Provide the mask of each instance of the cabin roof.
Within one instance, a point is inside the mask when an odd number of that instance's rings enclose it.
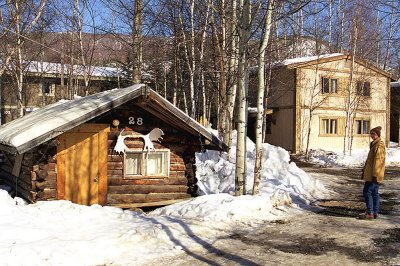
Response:
[[[181,129],[196,135],[202,136],[212,144],[222,150],[227,150],[226,144],[204,127],[176,107],[167,100],[143,84],[138,84],[126,88],[110,90],[72,100],[58,102],[44,107],[22,117],[5,124],[0,127],[0,149],[17,154],[23,153],[47,141],[52,139],[73,128],[103,114],[104,113],[129,101],[143,96],[143,100],[137,103],[142,108],[164,119],[169,123],[174,125]]]

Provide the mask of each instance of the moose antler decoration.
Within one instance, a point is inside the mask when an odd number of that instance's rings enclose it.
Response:
[[[121,134],[125,131],[123,130],[121,131],[118,137],[117,142],[114,148],[115,151],[119,153],[121,152],[125,152],[128,148],[124,142],[126,138],[143,138],[144,142],[144,145],[143,150],[147,149],[147,151],[155,150],[152,141],[156,141],[161,142],[162,137],[164,134],[162,130],[158,128],[154,128],[154,129],[150,131],[147,135],[143,135],[139,133],[133,133],[125,135]]]

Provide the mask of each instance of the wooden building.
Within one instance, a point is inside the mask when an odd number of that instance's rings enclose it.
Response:
[[[400,81],[395,81],[397,82],[391,82],[391,92],[390,96],[391,94],[390,102],[391,100],[390,111],[390,141],[395,142],[400,144],[399,135],[400,137],[399,131],[400,133]]]
[[[73,100],[54,103],[8,123],[0,127],[0,150],[4,151],[6,163],[2,165],[0,175],[3,183],[13,188],[15,193],[30,201],[64,199],[80,204],[96,204],[117,206],[125,208],[164,205],[188,198],[196,194],[195,153],[206,149],[227,150],[226,145],[206,129],[147,86],[141,84],[126,88],[110,90]],[[117,148],[120,144],[127,147],[124,151]]]
[[[382,138],[388,146],[390,138],[390,83],[394,77],[389,73],[369,63],[358,58],[354,58],[354,64],[351,56],[342,54],[329,54],[325,55],[290,59],[274,64],[271,70],[271,87],[268,97],[268,114],[265,140],[269,143],[281,147],[294,153],[304,152],[307,147],[307,140],[309,135],[308,149],[321,149],[333,151],[343,151],[347,108],[350,98],[353,136],[353,149],[367,148],[369,144],[369,129],[378,126],[382,126]],[[256,106],[257,92],[256,77],[252,75],[249,91],[250,106]],[[352,73],[352,83],[350,83]]]
[[[31,112],[46,105],[54,103],[63,99],[70,99],[76,96],[84,96],[93,94],[119,86],[122,82],[120,70],[116,68],[111,67],[89,66],[85,68],[81,65],[72,65],[46,62],[32,61],[25,66],[23,74],[24,78],[21,95],[24,114]],[[17,83],[15,79],[15,74],[6,71],[0,78],[0,106],[1,124],[7,123],[19,117],[19,111],[17,106],[18,98],[18,93]]]

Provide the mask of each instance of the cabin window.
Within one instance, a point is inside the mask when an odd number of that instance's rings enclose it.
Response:
[[[50,96],[54,96],[55,94],[55,84],[53,84],[48,82],[44,82],[41,84],[41,88],[40,95]]]
[[[370,82],[366,81],[357,81],[356,87],[356,91],[357,95],[364,96],[370,96]]]
[[[358,134],[369,134],[370,130],[370,121],[368,120],[360,120],[356,119],[355,122],[355,133]]]
[[[169,150],[159,150],[146,152],[138,151],[126,151],[125,156],[125,178],[144,177],[151,177],[160,176],[164,177],[169,175]]]
[[[321,134],[328,135],[333,135],[337,134],[338,120],[336,119],[322,119],[322,126],[321,128],[322,130]]]
[[[337,79],[325,78],[324,76],[322,79],[322,93],[337,93],[337,88],[338,82],[337,84]]]

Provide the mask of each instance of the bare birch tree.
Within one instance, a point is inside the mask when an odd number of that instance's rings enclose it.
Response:
[[[247,108],[248,102],[247,103],[248,91],[248,44],[250,36],[250,22],[251,6],[249,0],[240,0],[239,3],[240,14],[239,23],[239,49],[238,72],[238,106],[237,138],[236,159],[235,184],[235,194],[238,196],[246,193],[246,158],[247,154],[246,149],[247,127],[247,116],[248,112]]]
[[[29,1],[16,1],[6,0],[6,8],[9,19],[12,20],[10,30],[15,36],[15,42],[8,45],[14,45],[15,49],[13,56],[9,61],[11,65],[10,69],[13,74],[17,87],[17,104],[18,116],[20,117],[24,115],[24,101],[23,97],[24,85],[24,76],[26,65],[24,58],[24,46],[26,39],[25,34],[29,33],[34,26],[35,26],[42,15],[47,0],[42,0],[38,3]]]
[[[272,15],[274,8],[274,0],[269,0],[267,5],[264,24],[264,30],[259,48],[258,67],[258,86],[257,109],[256,136],[256,157],[254,173],[253,195],[259,194],[259,189],[261,176],[262,164],[262,152],[263,134],[264,108],[265,82],[265,54],[269,41],[272,22]]]

